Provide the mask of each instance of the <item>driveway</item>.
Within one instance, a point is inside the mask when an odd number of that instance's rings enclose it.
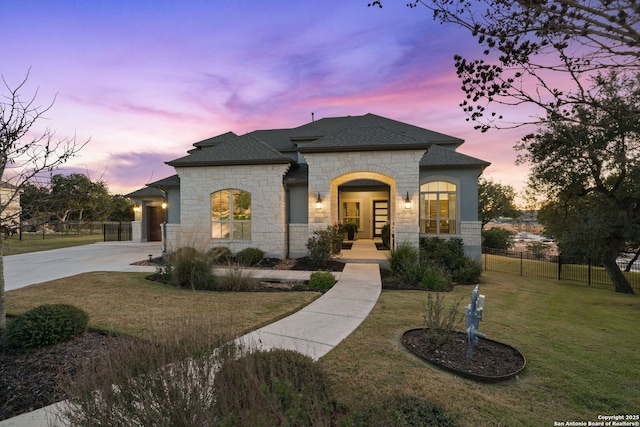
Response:
[[[125,242],[102,242],[93,244],[10,256],[4,256],[5,292],[34,284],[93,271],[153,272],[156,268],[147,266],[133,266],[131,263],[148,259],[149,255],[156,257],[160,256],[162,252],[162,246],[160,242],[139,243]]]

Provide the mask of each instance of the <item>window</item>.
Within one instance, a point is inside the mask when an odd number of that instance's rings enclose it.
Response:
[[[457,234],[457,185],[455,184],[443,181],[435,181],[421,185],[420,190],[421,209],[420,216],[420,232],[424,234]]]
[[[245,191],[234,189],[226,189],[212,193],[211,198],[212,238],[217,239],[247,240],[251,239],[251,194]]]

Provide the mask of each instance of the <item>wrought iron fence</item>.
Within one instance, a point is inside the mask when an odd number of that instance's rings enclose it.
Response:
[[[120,222],[116,223],[103,223],[103,233],[104,241],[125,241],[132,240],[132,226],[131,222]]]
[[[87,221],[56,221],[34,222],[24,221],[18,225],[3,225],[1,230],[5,238],[24,240],[43,240],[54,238],[69,236],[88,236],[95,235],[98,239],[101,234],[104,241],[112,241],[116,240],[120,241],[131,240],[131,222],[109,222]]]
[[[551,256],[526,252],[506,251],[487,248],[483,248],[482,262],[484,271],[496,271],[511,274],[560,280],[565,280],[597,287],[614,287],[600,260],[596,260],[588,258],[563,256]],[[618,264],[630,283],[634,291],[640,291],[640,262],[629,266],[629,260],[619,259]]]

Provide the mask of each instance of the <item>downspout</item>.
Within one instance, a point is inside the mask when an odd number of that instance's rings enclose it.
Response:
[[[284,188],[285,192],[285,259],[288,259],[290,256],[290,193],[287,184],[283,183]]]

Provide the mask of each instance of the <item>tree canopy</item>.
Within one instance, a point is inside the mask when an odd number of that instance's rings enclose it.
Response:
[[[490,179],[486,179],[481,177],[478,183],[478,218],[481,222],[483,227],[490,221],[503,217],[515,218],[519,217],[519,211],[515,203],[515,191],[513,186],[497,183]]]
[[[75,173],[70,175],[56,174],[51,177],[49,185],[41,186],[31,184],[25,188],[21,200],[23,219],[39,222],[54,221],[62,222],[71,221],[128,221],[133,220],[131,201],[122,195],[111,195],[105,183],[101,181],[92,181],[86,175]]]
[[[640,137],[640,115],[631,120],[623,111],[640,111],[640,74],[630,77],[611,72],[605,75],[599,75],[593,79],[593,92],[597,105],[608,106],[612,108],[583,105],[574,107],[566,118],[557,116],[534,133],[527,135],[515,148],[521,152],[518,161],[532,163],[529,179],[529,187],[545,195],[549,201],[543,209],[540,219],[559,240],[560,246],[571,247],[583,246],[583,250],[594,256],[602,256],[604,265],[618,292],[634,293],[615,260],[631,241],[637,241],[640,234]]]
[[[636,0],[552,0],[542,1],[520,0],[413,0],[409,7],[423,6],[433,12],[434,19],[444,23],[453,23],[469,31],[482,47],[481,58],[465,58],[459,54],[454,56],[456,70],[466,96],[461,104],[469,119],[478,123],[476,127],[484,131],[492,127],[518,126],[529,123],[541,123],[553,118],[550,112],[568,113],[575,106],[590,105],[594,101],[587,80],[601,70],[610,70],[622,74],[632,75],[640,71],[640,3]],[[532,104],[540,108],[542,113],[528,119],[503,118],[504,109],[489,107],[489,104],[510,106]],[[629,111],[628,119],[639,116],[640,111]],[[383,6],[381,1],[376,1],[369,5]]]

